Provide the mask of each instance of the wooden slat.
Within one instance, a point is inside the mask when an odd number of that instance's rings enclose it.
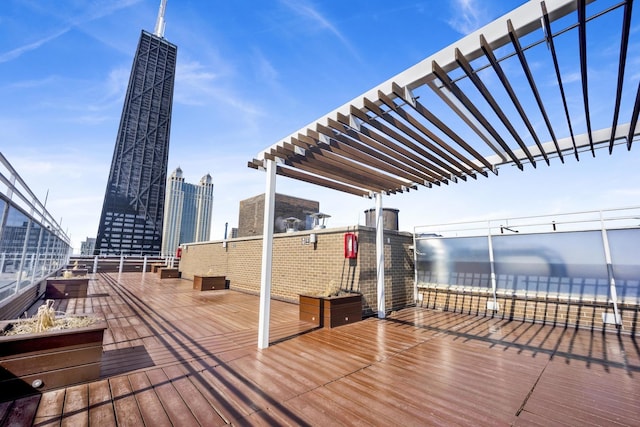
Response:
[[[139,426],[143,424],[143,418],[140,411],[130,383],[126,376],[111,378],[109,382],[112,394],[116,421],[119,426]]]
[[[199,374],[187,375],[178,365],[173,365],[163,369],[167,376],[184,401],[188,403],[188,407],[198,422],[202,425],[222,425],[226,424],[226,420],[221,416],[196,387],[193,382],[199,382]]]
[[[114,408],[109,384],[107,380],[102,380],[93,382],[88,385],[89,393],[89,425],[97,425],[101,426],[112,425],[116,423]]]
[[[333,134],[332,129],[339,130],[339,134],[333,136],[331,143],[331,148],[347,153],[360,161],[367,162],[381,169],[399,176],[414,182],[421,183],[425,181],[433,182],[435,179],[432,174],[426,173],[420,164],[389,149],[363,133],[359,133],[336,121],[329,119],[329,124],[330,128],[322,125],[317,125],[317,132],[329,136]]]
[[[34,425],[43,426],[59,426],[61,421],[65,396],[65,389],[60,389],[51,391],[42,394],[34,420]]]
[[[410,137],[414,140],[420,143],[420,145],[416,145],[408,139],[402,138],[403,143],[413,150],[452,174],[464,179],[467,177],[463,175],[463,171],[470,175],[474,174],[469,170],[465,170],[465,168],[439,147],[422,136],[413,129],[383,110],[375,103],[365,97],[364,102],[365,108],[377,116],[382,118],[394,128],[399,130]],[[396,138],[400,135],[394,131],[390,136]],[[387,133],[389,129],[381,126],[377,129],[383,130]],[[377,94],[379,97],[383,96],[382,92]],[[440,157],[433,156],[432,152]],[[428,151],[421,147],[427,147]],[[373,121],[370,118],[369,122]],[[432,134],[429,136],[436,136]],[[417,121],[413,122],[417,124]]]
[[[61,426],[88,426],[89,424],[88,410],[89,406],[88,389],[88,385],[84,384],[67,388],[64,402]]]
[[[435,174],[443,176],[447,176],[451,173],[456,173],[436,158],[418,147],[408,139],[393,129],[380,123],[380,122],[369,116],[363,111],[357,108],[351,107],[350,114],[361,120],[366,124],[376,129],[384,135],[388,142],[389,146],[395,147],[399,152],[401,148],[395,141],[399,142],[404,146],[410,149],[411,151],[404,150],[405,154],[419,163],[423,164]],[[420,155],[416,154],[417,151]]]
[[[134,392],[135,398],[140,409],[140,414],[147,425],[162,426],[172,426],[171,422],[165,411],[161,402],[156,394],[152,385],[145,373],[139,372],[128,376],[129,381]]]
[[[422,133],[435,142],[439,148],[466,165],[468,168],[473,169],[479,173],[483,174],[485,177],[488,176],[487,172],[449,145],[441,138],[429,129],[412,115],[402,108],[395,104],[395,102],[388,96],[381,91],[378,91],[378,98],[393,111]],[[469,170],[466,172],[471,176],[473,176],[473,172]],[[464,169],[465,168],[459,165],[460,169]]]
[[[438,78],[465,107],[473,116],[494,139],[519,169],[523,168],[521,161],[515,155],[510,147],[485,116],[458,86],[438,64],[435,60],[432,63],[433,72]]]
[[[494,167],[485,158],[466,142],[453,130],[442,121],[425,106],[419,102],[417,98],[409,98],[407,93],[395,81],[392,85],[393,94],[403,100],[406,104],[410,106],[423,117],[435,126],[448,137],[475,158],[479,163],[483,165],[489,170],[493,171]]]
[[[153,369],[145,372],[156,394],[160,400],[170,420],[174,425],[189,426],[199,426],[198,422],[184,400],[183,400],[166,375],[161,369]]]

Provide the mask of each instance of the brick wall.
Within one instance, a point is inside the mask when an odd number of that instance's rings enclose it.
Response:
[[[311,232],[281,233],[274,235],[272,282],[272,297],[288,301],[297,302],[299,294],[321,292],[333,286],[363,293],[363,315],[369,315],[375,312],[377,305],[375,244],[375,228],[357,226],[344,228],[316,230],[317,244],[308,243]],[[185,246],[180,263],[180,269],[183,278],[192,279],[194,275],[225,275],[229,281],[230,288],[255,293],[259,293],[262,246],[262,237],[247,237],[228,240],[225,248],[222,242],[193,243]],[[387,311],[399,309],[413,303],[413,255],[410,249],[412,238],[409,233],[385,230],[385,302]],[[345,232],[357,232],[359,244],[359,252],[357,259],[345,259],[343,248]]]

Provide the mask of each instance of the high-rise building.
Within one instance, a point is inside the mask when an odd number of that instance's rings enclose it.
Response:
[[[196,242],[209,240],[210,235],[213,199],[213,186],[212,177],[208,174],[202,177],[198,185],[185,182],[182,170],[178,167],[170,176],[167,181],[162,240],[162,255],[174,255],[180,243]]]
[[[134,59],[115,146],[98,230],[95,254],[160,254],[161,246],[165,184],[166,180],[171,118],[177,51],[177,47],[164,39],[164,10],[167,0],[162,0],[154,34],[142,31]]]

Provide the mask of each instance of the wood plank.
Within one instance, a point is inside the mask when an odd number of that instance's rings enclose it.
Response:
[[[143,419],[133,393],[133,391],[128,379],[126,376],[116,377],[108,380],[111,390],[115,412],[117,426],[129,426],[134,427],[143,425]]]
[[[63,409],[66,390],[64,388],[43,393],[41,397],[34,421],[34,425],[43,426],[56,426],[60,425]]]
[[[225,425],[226,421],[205,398],[196,387],[193,383],[201,381],[199,373],[187,374],[176,365],[165,367],[163,370],[184,401],[188,403],[189,408],[198,422],[202,425]]]
[[[187,405],[173,386],[164,372],[160,369],[153,369],[145,372],[154,390],[161,402],[169,418],[174,425],[189,426],[198,426],[199,424]]]
[[[89,400],[88,395],[88,385],[79,385],[67,388],[64,402],[61,426],[89,426],[88,407]]]
[[[116,421],[115,412],[108,380],[102,380],[94,382],[88,384],[89,394],[89,424],[102,426],[115,425]]]
[[[130,382],[143,419],[146,425],[163,426],[171,426],[172,424],[152,386],[145,373],[140,372],[128,376]]]
[[[211,369],[200,372],[200,381],[194,381],[193,384],[199,390],[220,416],[228,424],[237,423],[239,419],[243,418],[246,412],[241,412],[240,407],[234,400],[224,393],[224,383],[213,374]],[[179,368],[185,373],[187,368],[183,365]]]

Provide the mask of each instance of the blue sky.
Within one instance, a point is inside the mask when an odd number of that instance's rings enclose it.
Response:
[[[385,1],[279,0],[216,2],[208,0],[168,0],[165,37],[178,46],[178,56],[168,173],[180,165],[188,182],[197,182],[206,172],[212,174],[215,185],[212,239],[222,238],[226,221],[231,228],[238,224],[238,201],[264,192],[264,174],[245,166],[259,151],[525,2],[509,0]],[[75,248],[88,236],[95,237],[130,68],[141,29],[153,31],[160,0],[2,0],[0,16],[0,149],[42,201],[49,190],[48,209],[69,233]],[[557,161],[531,169],[502,168],[498,176],[383,198],[385,206],[399,209],[400,229],[409,231],[416,225],[476,219],[543,214],[639,205],[640,163],[636,149],[614,151],[614,155],[582,156],[580,163],[570,158],[564,166]],[[331,215],[328,226],[364,224],[364,210],[374,207],[372,201],[281,178],[276,185],[279,192],[320,201],[320,210]],[[633,26],[637,51],[638,19]]]

